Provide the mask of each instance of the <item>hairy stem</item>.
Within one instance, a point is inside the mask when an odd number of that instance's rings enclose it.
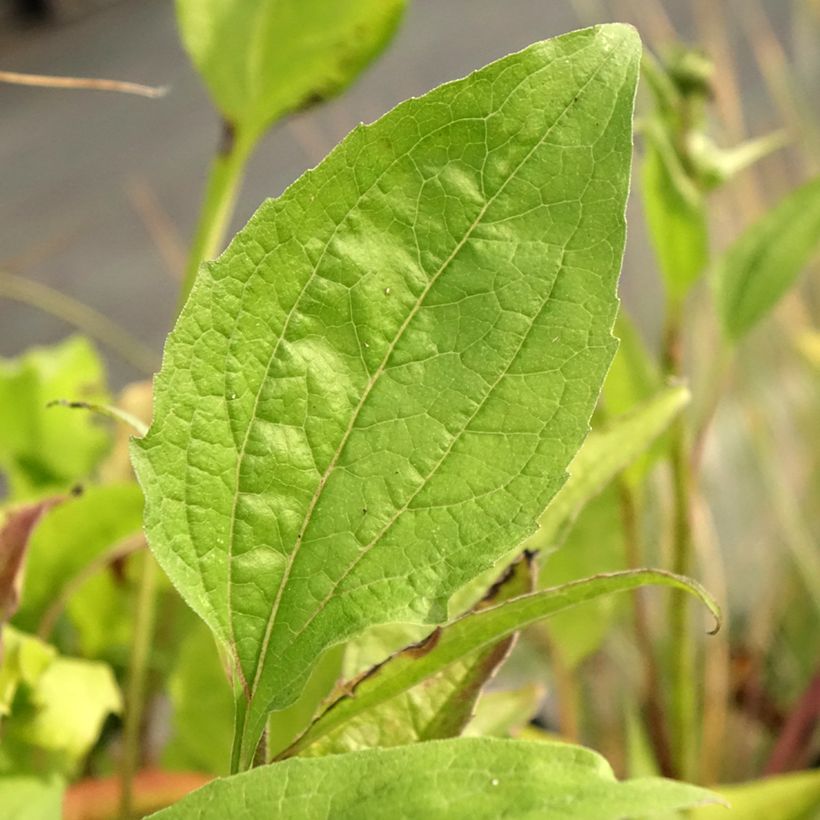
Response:
[[[234,212],[237,197],[247,163],[256,141],[256,137],[250,137],[237,130],[234,125],[226,121],[223,125],[222,137],[211,167],[198,223],[187,260],[180,295],[180,309],[189,295],[201,263],[216,256],[220,252],[224,236]]]
[[[130,661],[126,695],[121,786],[120,816],[125,820],[131,819],[133,808],[133,781],[140,764],[141,744],[141,733],[149,660],[155,620],[158,574],[158,567],[151,554],[146,554],[140,578],[134,623],[134,633]]]

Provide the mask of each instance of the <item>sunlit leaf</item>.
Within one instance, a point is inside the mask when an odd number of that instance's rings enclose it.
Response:
[[[48,403],[61,398],[105,402],[108,398],[104,386],[104,371],[98,355],[86,339],[74,337],[52,347],[35,348],[15,360],[0,359],[0,469],[7,474],[13,497],[22,498],[63,490],[87,478],[110,444],[108,431],[93,416],[58,407],[48,408]]]
[[[592,751],[565,744],[528,742],[485,738],[462,738],[387,749],[374,749],[316,759],[294,759],[211,783],[153,817],[163,820],[196,818],[205,820],[268,818],[286,804],[288,820],[330,817],[340,820],[377,817],[437,820],[494,820],[499,817],[538,818],[553,817],[610,820],[672,810],[714,801],[714,796],[704,789],[655,778],[618,782],[604,759]]]
[[[61,816],[61,808],[64,784],[58,777],[43,779],[31,776],[14,776],[6,777],[0,776],[0,805],[3,816],[17,820],[58,820]]]
[[[631,151],[631,116],[640,45],[634,29],[612,24],[542,42],[400,106],[371,126],[358,128],[321,164],[260,210],[217,262],[205,267],[166,346],[163,370],[156,381],[154,421],[150,433],[133,447],[134,464],[146,495],[146,529],[165,572],[236,657],[243,766],[249,765],[269,711],[286,707],[297,698],[314,663],[326,648],[381,622],[443,622],[449,596],[529,535],[588,430],[588,420],[612,355],[616,281],[621,259]]]
[[[490,736],[505,737],[514,734],[528,723],[537,713],[545,696],[545,688],[539,684],[529,684],[518,689],[496,690],[483,693],[477,705],[475,715],[462,733],[466,736]]]
[[[251,131],[257,136],[271,123],[287,113],[335,95],[346,87],[388,42],[402,14],[406,0],[347,0],[342,3],[331,0],[248,0],[238,3],[227,0],[176,0],[178,22],[186,49],[202,75],[218,108],[229,123],[243,131]]]
[[[805,267],[820,243],[820,178],[816,178],[788,195],[754,224],[750,226],[719,260],[713,279],[719,316],[727,336],[736,342],[777,304]]]

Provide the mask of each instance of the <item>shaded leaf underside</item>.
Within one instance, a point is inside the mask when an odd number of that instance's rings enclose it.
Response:
[[[538,44],[395,109],[372,126],[358,128],[316,169],[307,173],[278,199],[265,203],[218,261],[204,267],[166,348],[151,431],[133,446],[133,461],[146,496],[146,529],[157,558],[189,603],[233,651],[257,736],[266,712],[292,703],[321,651],[371,625],[393,621],[442,622],[449,596],[531,533],[537,516],[564,481],[566,467],[582,441],[610,358],[631,151],[631,113],[640,44],[631,28],[604,25]]]

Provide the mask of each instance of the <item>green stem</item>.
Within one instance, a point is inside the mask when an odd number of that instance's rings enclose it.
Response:
[[[238,130],[230,123],[224,122],[221,142],[212,163],[198,223],[186,264],[180,295],[180,309],[185,302],[192,288],[200,265],[203,261],[214,258],[221,251],[225,233],[233,215],[239,189],[249,157],[257,141],[257,137]]]
[[[134,624],[134,633],[129,668],[129,675],[126,694],[121,785],[120,817],[124,820],[131,818],[133,807],[133,781],[140,763],[141,731],[150,652],[155,622],[158,567],[152,555],[145,553],[138,593]]]
[[[694,762],[694,746],[696,726],[695,705],[694,656],[690,626],[690,613],[687,598],[672,590],[669,615],[671,656],[671,730],[674,761],[677,776],[684,779],[690,776]],[[680,417],[674,423],[669,434],[670,446],[669,454],[673,487],[672,549],[672,572],[687,576],[691,573],[693,545],[691,520],[692,510],[692,477],[687,430],[684,418]],[[665,370],[668,376],[680,378],[682,371],[681,309],[675,305],[669,310],[665,349]]]

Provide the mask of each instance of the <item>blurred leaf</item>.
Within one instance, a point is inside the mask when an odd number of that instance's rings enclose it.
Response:
[[[168,576],[237,660],[241,767],[250,765],[269,712],[294,703],[323,650],[381,622],[443,622],[450,595],[529,535],[584,437],[614,346],[612,335],[631,155],[631,116],[640,44],[634,29],[608,24],[543,42],[397,107],[372,126],[358,128],[315,169],[261,208],[218,261],[205,267],[167,343],[163,370],[156,380],[154,421],[148,436],[135,442],[131,454],[146,496],[146,526],[152,546]]]
[[[569,529],[583,507],[638,457],[643,454],[659,435],[665,431],[689,400],[689,391],[683,386],[674,386],[665,389],[649,401],[607,424],[604,429],[592,431],[569,466],[569,478],[553,499],[539,520],[539,530],[525,542],[526,548],[547,552],[554,550],[563,542]]]
[[[737,341],[771,310],[791,286],[810,260],[820,241],[820,176],[789,194],[754,224],[749,227],[718,261],[713,279],[718,313],[726,334],[730,340]]]
[[[15,709],[5,726],[4,745],[16,771],[40,773],[45,770],[71,774],[96,741],[106,717],[112,713],[120,713],[122,705],[120,692],[110,668],[101,663],[57,656],[45,670],[28,696],[26,703]]]
[[[673,303],[679,304],[687,294],[691,286],[705,270],[709,255],[707,225],[705,207],[700,194],[684,194],[670,172],[669,167],[654,144],[648,144],[641,172],[641,186],[644,210],[651,240],[666,287],[668,296]]]
[[[56,656],[55,649],[33,636],[21,632],[7,625],[3,632],[3,643],[0,655],[0,718],[9,715],[14,697],[20,685],[34,687]]]
[[[140,531],[142,520],[142,496],[137,484],[130,482],[126,483],[89,487],[81,496],[70,499],[44,516],[31,539],[20,607],[15,623],[30,631],[35,631],[45,610],[60,594],[65,586],[92,561],[126,537]],[[105,622],[101,619],[100,627],[105,628]]]
[[[536,715],[545,696],[545,688],[539,684],[530,684],[514,690],[496,690],[482,693],[476,707],[475,714],[463,732],[464,736],[487,736],[506,737],[514,734]]]
[[[307,749],[307,756],[322,755],[354,751],[377,746],[397,746],[414,742],[458,736],[473,716],[474,708],[483,687],[507,657],[515,638],[513,634],[448,666],[417,685],[369,709],[318,740]],[[512,566],[476,607],[476,612],[533,590],[533,567],[530,555],[525,555]],[[399,657],[414,659],[436,643],[439,634],[434,632],[426,641],[403,649],[399,655],[386,660],[383,664],[402,663]],[[362,675],[359,680],[380,675],[381,664]],[[359,681],[343,684],[343,690],[355,689]]]
[[[614,332],[620,343],[603,387],[603,398],[607,414],[611,417],[617,417],[635,409],[636,405],[645,402],[663,389],[663,381],[657,364],[650,354],[637,328],[622,307],[616,320]]]
[[[59,820],[62,815],[62,802],[64,785],[60,778],[41,779],[34,777],[20,776],[4,777],[0,776],[0,816],[9,820]]]
[[[246,0],[240,3],[229,0],[176,0],[177,16],[183,42],[191,58],[201,73],[217,106],[227,121],[254,140],[272,123],[284,115],[340,93],[388,43],[400,19],[406,0],[347,0],[343,4],[332,0]]]
[[[569,532],[566,542],[543,563],[538,586],[545,587],[569,583],[599,572],[613,572],[627,569],[618,487],[610,486],[586,506]],[[568,609],[555,614],[545,626],[549,631],[550,640],[568,669],[574,667],[600,648],[605,638],[617,625],[616,609],[626,603],[612,596],[598,598],[581,608]]]
[[[718,820],[722,818],[729,820],[757,820],[761,818],[775,818],[779,820],[815,820],[820,814],[820,770],[780,776],[731,786],[718,786],[717,790],[730,806],[730,810],[715,808],[701,808],[691,814],[692,820]]]
[[[709,791],[660,778],[618,782],[605,760],[593,751],[565,744],[541,743],[484,738],[462,738],[387,749],[373,749],[316,759],[296,759],[260,768],[208,785],[154,816],[158,820],[189,819],[218,820],[235,815],[236,806],[243,806],[246,820],[267,818],[286,804],[289,820],[325,817],[331,812],[334,818],[424,818],[428,820],[494,820],[499,817],[534,818],[556,817],[609,820],[702,804],[716,799]]]
[[[589,578],[562,586],[531,593],[489,608],[472,612],[433,632],[414,652],[406,651],[392,657],[373,672],[341,688],[344,693],[330,704],[302,737],[288,750],[288,754],[298,754],[313,743],[359,715],[404,692],[462,658],[487,647],[529,625],[554,615],[562,610],[612,593],[626,591],[646,585],[666,586],[686,591],[696,596],[718,617],[717,605],[696,582],[661,571],[637,570]]]
[[[60,408],[46,408],[49,402],[60,399],[71,399],[104,402],[108,399],[104,386],[105,378],[101,361],[90,343],[82,337],[74,337],[50,348],[34,348],[15,360],[0,359],[0,469],[7,472],[13,497],[22,498],[64,490],[89,476],[104,454],[109,444],[109,433],[91,415]]]
[[[181,645],[175,666],[169,675],[168,688],[172,709],[171,738],[163,753],[163,765],[178,770],[194,770],[216,775],[226,775],[230,770],[230,751],[233,734],[234,706],[233,693],[222,661],[212,635],[202,623],[192,623]]]

